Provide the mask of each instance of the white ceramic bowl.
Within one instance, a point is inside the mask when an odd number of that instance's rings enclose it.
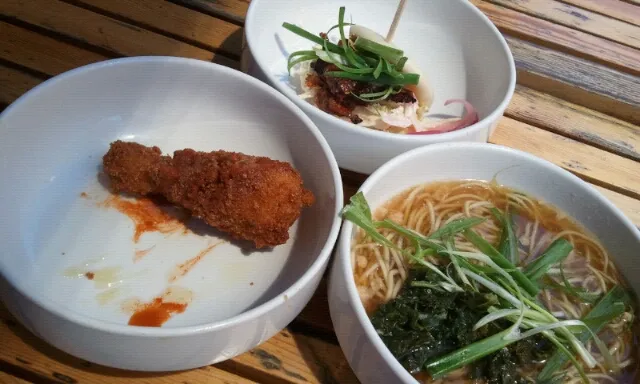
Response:
[[[443,134],[425,135],[399,135],[360,127],[342,120],[317,108],[299,97],[286,69],[287,55],[294,51],[309,48],[314,44],[281,27],[283,22],[290,22],[316,34],[326,30],[337,23],[339,6],[346,6],[346,19],[368,27],[385,36],[393,18],[398,1],[382,0],[354,0],[346,2],[339,0],[299,0],[294,3],[283,0],[252,0],[247,15],[245,26],[246,47],[243,51],[243,70],[273,86],[295,102],[317,125],[329,143],[341,168],[368,174],[396,155],[420,146],[441,142],[466,141],[486,142],[514,93],[516,74],[513,58],[505,40],[491,21],[467,0],[409,0],[402,16],[394,40],[419,67],[429,79],[434,90],[434,103],[430,113],[461,116],[462,108],[458,103],[444,107],[445,100],[457,98],[469,100],[478,110],[481,121],[464,129]]]
[[[640,247],[640,232],[624,214],[595,189],[572,174],[550,163],[523,152],[490,144],[468,143],[443,143],[410,151],[391,160],[371,175],[360,188],[373,210],[392,197],[412,186],[428,182],[467,179],[490,180],[497,174],[497,183],[523,191],[563,210],[597,236],[614,259],[635,292],[640,292],[640,266],[638,254]],[[328,296],[332,321],[340,344],[352,368],[363,383],[416,383],[413,379],[387,349],[369,321],[357,292],[352,272],[350,252],[354,226],[351,222],[344,222],[330,276]]]
[[[309,301],[324,271],[341,224],[337,218],[343,199],[339,170],[327,143],[312,122],[287,98],[254,78],[234,70],[204,61],[165,57],[138,57],[97,63],[62,74],[28,92],[0,115],[0,265],[2,298],[12,314],[37,335],[62,350],[92,362],[125,369],[152,371],[173,371],[203,366],[231,358],[267,340],[287,325]],[[221,149],[291,161],[317,199],[290,230],[289,242],[263,252],[245,252],[232,242],[223,243],[204,256],[186,275],[171,282],[177,267],[225,236],[202,228],[202,233],[144,233],[138,243],[132,242],[133,221],[116,210],[97,205],[110,195],[96,177],[110,142],[119,139],[159,146],[166,154],[187,147],[205,151]],[[136,297],[146,303],[169,288],[184,300],[192,299],[185,312],[174,316],[160,328],[126,325],[131,315],[120,308]],[[136,263],[136,252],[152,249]],[[96,273],[93,281],[83,277],[85,271]]]

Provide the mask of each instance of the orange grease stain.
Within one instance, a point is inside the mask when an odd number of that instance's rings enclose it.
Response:
[[[128,323],[128,325],[154,327],[160,327],[175,314],[184,312],[188,304],[186,303],[164,302],[163,298],[156,298],[150,303],[144,304],[138,309],[135,312],[131,317]]]
[[[82,198],[88,198],[88,194],[85,192],[81,192],[80,195]]]
[[[176,269],[169,279],[170,284],[171,283],[184,276],[205,256],[212,250],[222,244],[226,242],[222,241],[211,245],[201,251],[194,257],[181,264],[177,265]]]
[[[92,272],[86,272],[85,275],[87,279],[92,280],[95,276],[96,275]]]
[[[187,219],[185,214],[180,217],[172,216],[148,198],[140,198],[136,200],[123,200],[120,196],[114,195],[104,201],[101,205],[107,207],[113,207],[130,218],[135,224],[134,242],[138,242],[141,236],[146,232],[158,232],[166,234],[172,233],[181,230],[186,234],[187,230],[182,220]]]
[[[136,250],[134,256],[134,263],[139,261],[144,257],[151,251],[155,248],[155,245],[147,249],[140,250]]]

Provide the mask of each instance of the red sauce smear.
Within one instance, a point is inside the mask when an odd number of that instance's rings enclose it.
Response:
[[[187,303],[164,302],[162,298],[155,298],[152,302],[142,305],[131,317],[128,323],[128,325],[154,327],[160,327],[176,313],[183,313],[187,307]]]
[[[222,241],[211,245],[199,252],[196,256],[177,266],[176,270],[169,279],[170,284],[171,283],[184,276],[205,256],[212,250],[216,247],[225,242]]]
[[[155,248],[155,245],[147,249],[140,250],[136,250],[134,256],[134,263],[139,261],[151,251]]]
[[[186,232],[186,227],[183,221],[188,217],[185,213],[172,215],[148,198],[142,198],[135,200],[124,200],[119,196],[115,195],[110,197],[102,203],[103,206],[116,208],[120,212],[128,216],[135,223],[135,231],[133,240],[137,243],[144,232],[158,232],[168,234],[182,230]]]

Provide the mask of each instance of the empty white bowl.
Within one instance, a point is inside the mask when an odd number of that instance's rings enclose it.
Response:
[[[475,143],[443,143],[410,151],[391,160],[371,175],[360,188],[371,207],[372,211],[397,194],[413,186],[430,182],[469,179],[490,181],[495,176],[498,183],[526,193],[553,205],[568,214],[598,238],[614,259],[630,286],[636,293],[640,292],[640,264],[637,259],[640,246],[640,232],[624,214],[595,189],[575,176],[555,165],[526,153],[496,145]],[[329,280],[329,302],[332,321],[340,344],[352,368],[363,383],[417,383],[414,379],[391,354],[377,334],[368,317],[359,297],[353,276],[350,253],[352,237],[355,233],[354,225],[346,220],[343,225]]]
[[[408,1],[394,38],[394,43],[405,51],[405,55],[415,62],[429,80],[434,91],[434,102],[429,114],[461,116],[462,108],[460,104],[444,105],[447,99],[467,99],[477,108],[480,120],[472,126],[448,133],[427,135],[400,135],[357,126],[322,111],[298,96],[299,92],[287,72],[287,57],[293,51],[312,48],[313,43],[283,28],[283,21],[295,24],[315,34],[326,31],[337,23],[339,6],[346,6],[345,20],[369,27],[385,37],[392,21],[398,1],[380,0],[357,0],[346,2],[338,0],[300,0],[294,3],[281,0],[252,0],[247,15],[245,26],[246,47],[243,51],[243,70],[273,86],[292,100],[315,122],[329,143],[341,168],[368,174],[396,155],[420,146],[441,142],[466,141],[486,142],[514,93],[516,74],[513,58],[505,40],[491,21],[467,0],[452,0]]]
[[[304,307],[315,290],[327,264],[341,224],[337,218],[343,199],[339,170],[327,143],[314,125],[291,101],[261,82],[238,71],[203,61],[166,57],[141,57],[107,61],[76,69],[49,80],[21,97],[0,116],[0,263],[2,299],[18,320],[40,337],[68,353],[96,363],[124,369],[151,371],[173,371],[203,366],[236,356],[263,342],[285,327]],[[137,243],[133,241],[134,225],[128,216],[100,204],[110,195],[98,179],[103,157],[112,141],[119,139],[159,146],[165,154],[186,147],[209,152],[220,149],[288,161],[300,172],[306,185],[317,198],[290,230],[288,243],[263,251],[242,250],[235,242],[222,242],[226,236],[205,227],[163,233],[146,232]],[[169,290],[177,302],[189,303],[184,312],[176,314],[160,327],[127,326],[134,299],[147,303]],[[85,272],[95,273],[92,281]]]

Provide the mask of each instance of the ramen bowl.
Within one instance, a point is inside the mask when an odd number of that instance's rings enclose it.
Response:
[[[637,252],[640,247],[640,232],[623,213],[591,186],[570,173],[546,161],[523,152],[491,144],[475,143],[443,143],[415,149],[392,159],[371,175],[360,188],[373,211],[393,197],[413,186],[441,181],[481,180],[485,181],[496,180],[498,184],[519,191],[554,206],[565,213],[600,240],[633,291],[640,292],[640,266]],[[416,381],[393,356],[374,328],[362,303],[354,277],[351,252],[357,228],[349,221],[344,221],[330,275],[328,296],[332,321],[340,344],[352,368],[363,383],[415,383]]]
[[[475,106],[480,120],[471,126],[447,133],[424,135],[412,135],[396,134],[358,126],[323,111],[301,98],[299,80],[287,73],[287,56],[294,51],[311,49],[313,43],[283,28],[283,22],[291,23],[315,34],[326,31],[338,22],[338,8],[346,4],[345,20],[368,27],[385,37],[392,22],[398,1],[376,0],[371,1],[361,0],[345,2],[337,0],[318,1],[300,0],[293,6],[284,0],[255,0],[250,3],[245,25],[245,47],[243,51],[242,70],[270,84],[296,103],[316,124],[329,143],[341,168],[369,174],[391,158],[413,148],[435,143],[463,141],[486,142],[513,95],[516,76],[514,61],[505,40],[489,19],[467,0],[407,1],[393,40],[418,67],[431,84],[434,100],[428,115],[441,117],[462,115],[461,104],[443,105],[448,99],[465,99]]]
[[[64,73],[29,91],[0,115],[0,187],[1,297],[12,314],[33,333],[65,352],[95,363],[129,370],[170,371],[200,367],[234,357],[263,342],[281,330],[301,311],[315,290],[327,264],[339,230],[338,214],[343,198],[338,166],[324,138],[306,115],[281,94],[261,82],[238,71],[207,62],[173,57],[137,57],[100,62]],[[154,204],[111,194],[100,175],[103,157],[112,142],[119,139],[157,146],[166,154],[185,147],[203,151],[227,150],[290,162],[317,199],[290,228],[286,244],[256,250],[251,243],[240,243],[196,220],[172,215],[170,209],[160,216],[162,226],[146,231],[158,218]],[[132,312],[139,315],[134,322]]]

